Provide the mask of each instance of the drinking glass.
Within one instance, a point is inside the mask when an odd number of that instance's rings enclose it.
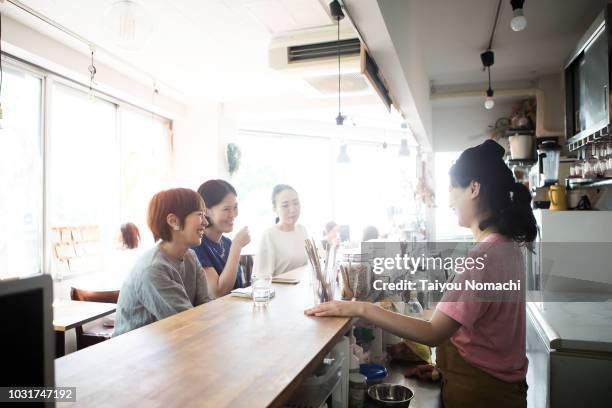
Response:
[[[268,305],[270,300],[272,281],[272,277],[268,275],[260,276],[253,277],[252,286],[252,296],[255,307],[264,307]]]

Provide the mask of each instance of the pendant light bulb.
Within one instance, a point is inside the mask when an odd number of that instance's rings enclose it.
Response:
[[[492,109],[494,107],[495,103],[493,99],[493,95],[494,93],[492,89],[491,88],[488,88],[487,92],[486,90],[486,98],[484,104],[485,108],[488,110]]]
[[[147,44],[153,32],[155,24],[154,18],[145,7],[133,0],[117,0],[105,12],[103,18],[103,25],[107,32],[109,38],[122,48],[129,51],[139,51]]]
[[[511,26],[512,30],[516,32],[521,31],[525,29],[527,25],[527,20],[525,16],[524,17],[523,9],[517,9],[513,11],[514,16],[511,20]]]
[[[511,0],[511,4],[513,11],[513,17],[510,23],[512,30],[516,32],[521,31],[525,29],[527,25],[527,20],[524,14],[523,8],[524,4],[524,0]]]

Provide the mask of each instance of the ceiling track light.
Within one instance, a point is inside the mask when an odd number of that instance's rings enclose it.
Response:
[[[524,14],[523,8],[524,4],[524,0],[512,0],[510,1],[513,11],[513,17],[510,24],[513,31],[521,31],[525,29],[527,25],[527,20]]]
[[[337,49],[338,71],[338,115],[336,118],[336,124],[339,126],[343,125],[345,117],[341,114],[341,56],[340,33],[340,22],[345,16],[342,10],[342,7],[338,0],[333,0],[329,5],[330,12],[332,16],[337,22]]]

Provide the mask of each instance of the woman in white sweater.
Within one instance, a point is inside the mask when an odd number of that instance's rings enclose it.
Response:
[[[274,187],[272,195],[272,202],[274,210],[277,215],[276,224],[265,231],[261,240],[256,262],[262,268],[267,265],[266,269],[270,270],[274,276],[307,264],[307,255],[305,249],[305,241],[308,237],[306,229],[301,225],[297,223],[300,215],[300,202],[297,192],[290,186],[281,184]]]

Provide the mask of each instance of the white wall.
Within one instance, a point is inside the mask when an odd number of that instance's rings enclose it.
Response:
[[[89,80],[88,66],[90,65],[90,56],[67,46],[9,17],[3,16],[2,45],[4,51],[13,54],[30,62],[88,84]],[[97,61],[95,63],[97,71],[95,79],[103,90],[108,90],[118,97],[150,108],[152,100],[152,83],[148,86],[138,82],[121,73],[109,66]],[[184,109],[185,104],[162,93],[155,97],[156,110],[172,118],[180,116]]]
[[[175,163],[175,180],[179,186],[197,189],[201,183],[209,179],[218,178],[227,178],[227,173],[225,161],[225,146],[234,139],[235,130],[231,121],[223,117],[223,103],[202,103],[188,107],[184,116],[175,121],[174,151]]]
[[[417,114],[427,135],[429,142],[432,142],[432,109],[430,98],[429,78],[426,70],[421,47],[423,43],[417,31],[417,21],[423,14],[418,1],[378,0],[378,4],[394,47],[400,61],[404,76],[414,102],[414,111],[409,114]]]
[[[433,113],[433,146],[435,152],[444,152],[461,151],[471,146],[481,143],[489,137],[488,128],[489,125],[494,125],[497,119],[503,117],[507,117],[511,114],[512,103],[497,103],[492,110],[485,110],[482,101],[472,101],[462,106],[444,106],[438,107],[434,106]]]

